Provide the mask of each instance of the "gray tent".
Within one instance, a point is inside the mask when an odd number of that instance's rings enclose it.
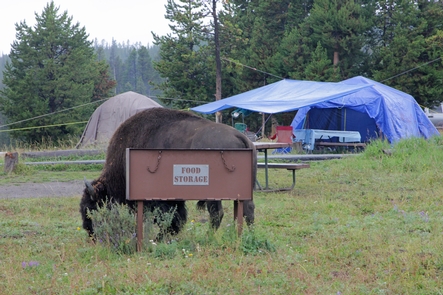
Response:
[[[76,147],[81,148],[91,144],[96,145],[106,145],[109,141],[113,134],[120,124],[133,115],[145,109],[156,107],[162,107],[160,104],[146,96],[130,91],[114,96],[105,102],[96,109],[90,118],[87,124],[80,140]]]

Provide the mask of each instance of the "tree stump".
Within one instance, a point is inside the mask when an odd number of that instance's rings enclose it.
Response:
[[[9,173],[13,171],[18,163],[18,152],[9,152],[5,154],[4,168],[4,172],[7,173]]]

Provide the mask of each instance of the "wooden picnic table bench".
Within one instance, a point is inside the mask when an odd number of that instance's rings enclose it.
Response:
[[[280,169],[284,169],[292,171],[292,179],[293,181],[291,187],[287,188],[276,189],[279,191],[289,191],[293,189],[296,183],[296,178],[295,171],[300,169],[309,168],[310,168],[310,165],[306,163],[257,163],[257,168],[266,168]],[[258,181],[257,182],[257,186],[258,185],[260,190],[263,190]],[[272,190],[270,191],[274,191],[276,190]]]

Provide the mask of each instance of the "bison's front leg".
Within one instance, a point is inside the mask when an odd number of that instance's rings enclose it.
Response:
[[[154,201],[148,203],[149,211],[159,214],[159,216],[155,216],[154,221],[160,228],[160,231],[156,239],[160,241],[166,237],[172,235],[176,235],[181,231],[185,224],[187,220],[187,210],[184,201]],[[170,223],[163,223],[168,220],[167,214],[171,214],[172,213],[173,215]],[[158,212],[154,211],[158,210]]]
[[[187,212],[186,208],[185,203],[184,201],[177,201],[172,204],[176,206],[176,210],[171,224],[168,228],[168,232],[172,233],[173,234],[178,234],[182,229],[186,223],[187,221]]]
[[[219,228],[223,218],[224,213],[223,211],[222,202],[220,201],[206,201],[207,210],[208,210],[210,217],[211,226],[215,229]]]
[[[94,201],[89,198],[89,196],[85,197],[85,196],[81,199],[80,206],[80,211],[82,218],[83,223],[82,224],[83,227],[87,232],[90,237],[92,237],[94,233],[93,228],[92,221],[89,217],[88,214],[93,210],[97,210],[97,202]]]

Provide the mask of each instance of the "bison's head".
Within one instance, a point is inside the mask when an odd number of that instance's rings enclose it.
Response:
[[[92,202],[100,202],[104,201],[108,197],[107,192],[106,186],[105,185],[101,179],[97,179],[90,182],[85,178],[84,180],[85,184],[85,188],[83,193],[83,197],[85,198],[89,198]]]
[[[106,187],[103,182],[99,179],[93,180],[95,181],[90,182],[85,179],[85,188],[83,192],[83,196],[80,205],[80,212],[82,216],[83,224],[83,228],[88,232],[90,236],[93,236],[93,229],[92,222],[88,215],[90,211],[95,210],[105,202],[107,198],[107,192]]]

